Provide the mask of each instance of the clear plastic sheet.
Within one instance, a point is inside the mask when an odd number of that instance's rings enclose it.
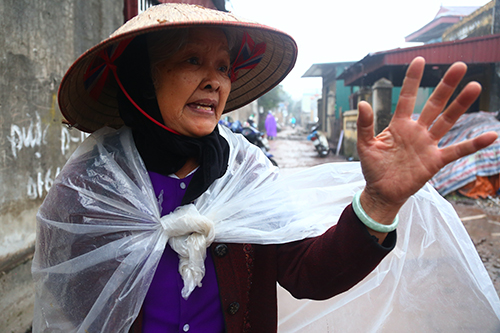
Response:
[[[350,290],[325,301],[297,300],[282,288],[278,288],[279,324],[279,332],[451,332],[500,332],[500,301],[484,266],[462,223],[451,205],[428,184],[404,204],[400,212],[397,247],[362,281]]]
[[[37,241],[33,267],[36,291],[33,332],[126,332],[138,313],[160,257],[167,242],[179,253],[181,273],[185,282],[184,297],[199,284],[204,272],[203,264],[205,249],[213,241],[264,244],[286,242],[319,235],[335,223],[355,192],[363,187],[364,181],[358,163],[329,164],[316,167],[282,178],[258,148],[220,126],[231,147],[229,171],[214,183],[196,202],[162,218],[148,175],[133,143],[131,133],[126,127],[119,130],[103,129],[90,136],[72,156],[56,180],[40,209],[37,218]],[[500,326],[500,303],[490,280],[463,226],[451,207],[430,186],[426,186],[403,207],[398,232],[398,246],[371,275],[350,291],[331,299],[326,305],[322,302],[289,303],[286,307],[280,299],[280,331],[326,331],[325,326],[337,331],[365,331],[369,328],[384,331],[389,323],[395,322],[394,331],[410,325],[420,332],[435,322],[448,329],[443,318],[460,327],[461,323],[498,330]]]

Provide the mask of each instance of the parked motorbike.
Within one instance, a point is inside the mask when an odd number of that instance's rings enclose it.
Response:
[[[319,124],[316,125],[311,128],[311,132],[307,137],[307,139],[312,141],[319,156],[322,157],[326,157],[329,153],[330,149],[329,146],[328,141],[325,134],[321,131],[318,130],[319,126]]]
[[[255,145],[261,149],[274,166],[278,166],[277,162],[274,160],[273,155],[269,152],[270,148],[269,143],[267,138],[265,138],[264,134],[254,127],[252,126],[243,126],[239,120],[232,122],[225,120],[220,120],[219,123],[229,128],[232,132],[241,134],[251,143]]]
[[[269,153],[270,147],[267,138],[265,138],[264,134],[253,127],[242,127],[241,133],[249,142],[255,145],[261,149],[274,166],[278,166],[277,162],[273,158],[273,154]]]
[[[229,125],[229,127],[233,133],[241,133],[243,127],[240,121],[238,120],[235,121]]]

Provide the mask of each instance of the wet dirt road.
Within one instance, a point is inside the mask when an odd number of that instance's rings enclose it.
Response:
[[[346,159],[342,156],[338,156],[331,152],[325,157],[320,157],[316,151],[312,142],[307,139],[307,133],[302,131],[300,128],[290,129],[292,128],[286,128],[278,133],[278,138],[268,142],[271,148],[270,153],[273,154],[276,161],[283,173],[295,172],[305,168],[325,163],[338,162],[346,162]]]
[[[489,274],[498,295],[500,296],[500,204],[494,200],[488,199],[479,199],[477,200],[461,197],[448,198],[457,212],[477,249],[479,255]]]
[[[451,196],[446,198],[451,202],[465,226],[492,280],[497,292],[500,297],[500,200],[491,199],[479,200],[470,199],[463,197]],[[322,158],[318,156],[311,141],[306,140],[307,134],[297,127],[296,129],[286,128],[278,133],[278,138],[274,140],[270,141],[271,151],[283,174],[293,173],[302,169],[324,163],[339,162],[344,162],[347,160],[342,156],[337,156],[331,153],[326,157]]]

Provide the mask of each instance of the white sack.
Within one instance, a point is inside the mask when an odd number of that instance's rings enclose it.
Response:
[[[247,143],[244,138],[220,127],[221,133],[227,138],[231,148],[230,165],[225,175],[214,183],[196,202],[162,218],[148,174],[134,146],[130,130],[126,128],[119,130],[103,129],[90,136],[75,152],[61,172],[37,214],[37,241],[33,268],[36,290],[34,332],[126,332],[137,315],[167,241],[181,256],[181,270],[185,283],[184,297],[199,284],[204,272],[203,262],[206,248],[213,241],[263,244],[287,242],[321,234],[336,221],[356,191],[363,187],[364,181],[358,163],[327,164],[282,178],[258,148]],[[302,327],[311,331],[327,331],[318,327],[346,327],[337,331],[366,331],[368,327],[385,331],[389,324],[396,330],[409,324],[419,332],[450,317],[455,326],[476,324],[491,329],[500,329],[500,303],[490,280],[465,230],[450,205],[427,185],[403,207],[398,232],[398,246],[371,275],[350,291],[333,298],[327,306],[310,301],[299,307],[318,310],[295,313],[295,309],[284,310],[280,301],[280,330],[289,331]],[[186,222],[187,235],[176,229],[182,219]],[[475,311],[464,312],[464,306]]]

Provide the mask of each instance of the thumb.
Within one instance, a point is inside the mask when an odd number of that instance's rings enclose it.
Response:
[[[361,101],[358,105],[357,133],[358,144],[361,143],[367,143],[374,138],[374,117],[372,108],[369,103],[365,101]]]

